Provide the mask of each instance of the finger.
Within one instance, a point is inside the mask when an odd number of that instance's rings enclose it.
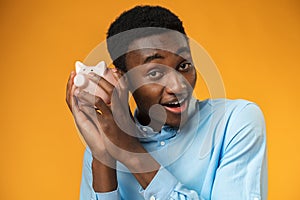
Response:
[[[102,88],[105,93],[109,96],[111,96],[112,92],[114,88],[114,85],[113,85],[108,81],[104,78],[94,73],[89,73],[88,76],[91,81],[95,83],[101,88]]]
[[[98,131],[94,129],[96,128],[94,127],[98,127],[96,122],[97,118],[96,116],[95,109],[85,104],[78,101],[76,101],[76,97],[74,95],[73,97],[73,105],[72,109],[74,118],[78,128],[83,135],[84,133],[84,131]]]
[[[97,115],[101,114],[99,113],[97,113],[96,109],[94,107],[90,107],[90,106],[85,104],[79,103],[79,107],[80,111],[84,113],[87,119],[89,119],[94,126],[99,130],[100,126],[99,128],[99,120]]]
[[[73,102],[72,111],[77,127],[80,129],[80,133],[81,131],[82,133],[81,129],[84,127],[82,125],[84,121],[86,127],[87,127],[87,126],[86,122],[89,121],[87,117],[81,109],[82,109],[82,105],[81,107],[80,104],[76,101]],[[86,129],[88,128],[84,128]]]
[[[80,103],[80,105],[83,105],[88,106],[94,109],[96,108],[96,101],[100,101],[96,99],[100,98],[101,100],[101,97],[96,96],[89,93],[81,89],[77,88],[76,87],[75,94],[76,97]]]
[[[129,93],[127,85],[127,81],[124,75],[122,76],[121,77],[119,73],[118,75],[119,81],[112,96],[111,101],[112,101],[111,106],[112,113],[115,121],[121,130],[130,135],[135,137],[135,132],[136,131],[132,132],[132,129],[133,131],[135,126],[132,114],[129,107],[128,98]]]
[[[90,107],[100,111],[102,112],[97,114],[99,114],[108,115],[106,114],[111,114],[111,113],[110,109],[100,97],[89,94],[89,93],[82,90],[76,89],[77,93],[76,95],[80,102],[81,102]]]
[[[119,80],[122,76],[122,72],[116,68],[111,68],[111,71],[113,76],[117,83]]]
[[[93,154],[97,155],[98,153],[96,152],[103,152],[105,149],[102,138],[102,135],[98,126],[94,126],[98,123],[93,123],[90,118],[88,118],[86,113],[88,113],[92,112],[91,108],[87,106],[80,105],[80,103],[75,103],[73,107],[74,112],[73,112],[77,127],[80,133],[88,147],[90,148],[93,153]]]
[[[68,83],[67,81],[66,94],[66,101],[68,106],[70,110],[72,109],[72,105],[71,100],[72,96],[71,92],[73,83],[73,80],[75,76],[75,72],[73,71],[72,71],[69,76]]]
[[[89,93],[79,88],[76,88],[74,94],[74,95],[78,101],[82,104],[85,104],[91,106],[89,107],[94,107],[95,103],[95,98],[96,96]]]
[[[87,118],[85,116],[83,112],[78,112],[77,115],[76,120],[76,124],[80,133],[84,139],[86,143],[93,152],[98,149],[101,148],[102,144],[99,148],[99,144],[102,143],[102,138],[99,131],[98,130],[91,121]]]
[[[95,112],[94,108],[91,108],[90,105],[88,106],[78,100],[77,95],[75,91],[79,91],[79,88],[78,88],[73,85],[72,86],[70,90],[69,88],[70,94],[70,99],[72,106],[72,113],[73,115],[78,129],[85,142],[92,152],[96,155],[99,154],[96,152],[101,152],[105,151],[105,147],[103,143],[102,137],[102,133],[100,132],[99,123],[97,123],[97,117],[92,117],[94,116],[93,111]]]
[[[113,71],[113,75],[118,81],[117,87],[121,88],[119,89],[127,90],[128,86],[127,78],[126,74],[124,74],[120,72],[119,71],[118,69],[117,71]]]
[[[116,86],[114,91],[113,92],[111,99],[112,105],[115,105],[120,106],[120,105],[125,108],[126,107],[128,107],[128,97],[129,93],[128,86],[126,78],[126,75],[121,76],[119,73],[114,76],[117,76],[119,80],[117,85]]]

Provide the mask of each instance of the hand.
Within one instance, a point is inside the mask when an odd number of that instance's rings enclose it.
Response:
[[[93,121],[99,132],[103,133],[102,136],[105,142],[106,148],[110,148],[110,153],[117,159],[121,161],[121,162],[126,160],[125,156],[120,155],[123,151],[128,152],[135,152],[137,149],[142,147],[140,143],[137,138],[133,135],[137,130],[136,126],[132,119],[133,118],[129,109],[128,102],[128,91],[125,85],[121,79],[121,74],[115,72],[114,75],[117,80],[120,79],[119,83],[116,88],[103,78],[93,73],[89,74],[89,79],[97,84],[97,86],[104,90],[111,99],[111,103],[107,104],[99,97],[90,94],[78,88],[75,88],[75,97],[78,101],[82,111],[87,117]],[[83,135],[85,139],[87,137]],[[122,128],[118,127],[121,126]]]
[[[98,129],[102,134],[104,144],[106,149],[113,158],[121,162],[131,170],[135,172],[153,171],[160,167],[158,164],[142,146],[137,137],[139,130],[133,120],[128,103],[128,90],[125,78],[119,73],[114,73],[115,78],[118,80],[118,84],[114,87],[107,82],[104,78],[101,78],[95,74],[90,75],[90,80],[95,82],[100,87],[111,97],[111,104],[107,105],[101,98],[92,95],[82,90],[76,89],[77,93],[77,98],[86,103],[90,108],[98,110],[100,112],[87,113],[87,115],[94,114],[98,120],[93,122],[97,125]]]
[[[70,76],[67,84],[66,95],[66,101],[70,110],[72,113],[77,127],[84,139],[87,144],[91,150],[94,157],[98,160],[109,166],[114,167],[115,165],[115,161],[110,155],[107,151],[103,142],[103,139],[98,127],[97,118],[95,114],[95,109],[85,102],[76,98],[75,94],[76,88],[73,83],[73,80],[76,74],[73,71]]]
[[[95,75],[91,77],[92,81],[98,81],[98,86],[103,88],[112,98],[111,105],[106,105],[101,98],[91,95],[77,88],[77,90],[73,84],[73,80],[75,73],[73,72],[70,76],[67,87],[67,94],[66,98],[68,105],[74,116],[77,125],[87,144],[92,151],[92,153],[96,159],[102,161],[103,157],[108,158],[109,162],[115,159],[125,164],[134,175],[143,188],[146,188],[157,172],[160,166],[154,158],[145,150],[136,137],[133,136],[138,130],[133,122],[129,109],[128,102],[128,91],[123,78],[119,82],[120,84],[116,86],[116,91],[112,88],[105,79],[100,78]],[[122,127],[122,131],[116,123],[126,125],[126,128]],[[116,75],[120,78],[120,74]],[[126,134],[131,132],[131,135]]]

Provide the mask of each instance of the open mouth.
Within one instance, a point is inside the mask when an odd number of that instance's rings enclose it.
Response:
[[[173,113],[179,114],[180,113],[184,112],[186,110],[187,106],[187,102],[188,102],[186,98],[185,98],[183,99],[182,99],[175,101],[162,104],[165,108],[167,110]]]

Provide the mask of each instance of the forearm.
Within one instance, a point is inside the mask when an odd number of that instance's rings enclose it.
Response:
[[[108,166],[102,163],[96,159],[94,158],[92,162],[92,166],[93,184],[93,188],[95,192],[101,193],[113,191],[117,189],[117,180],[115,167],[115,160],[114,163],[110,166]]]
[[[160,167],[160,166],[149,154],[149,157],[147,161],[145,162],[143,162],[144,159],[139,160],[138,163],[139,164],[136,164],[134,168],[135,168],[138,166],[139,169],[134,171],[138,172],[133,174],[144,190],[147,187],[153,179],[154,177],[157,173]],[[147,168],[149,168],[149,166],[152,166],[148,171]],[[146,169],[146,170],[142,170],[142,169]]]

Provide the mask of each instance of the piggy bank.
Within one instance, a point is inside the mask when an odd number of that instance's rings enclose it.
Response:
[[[89,80],[87,75],[92,72],[102,77],[108,81],[113,85],[117,85],[117,82],[113,76],[111,69],[107,68],[105,63],[104,61],[100,61],[97,65],[93,66],[87,66],[82,63],[83,62],[77,61],[76,61],[75,65],[76,71],[76,75],[74,78],[74,85],[95,96],[102,98],[105,103],[110,103],[110,98],[105,91],[94,82],[90,80]]]

